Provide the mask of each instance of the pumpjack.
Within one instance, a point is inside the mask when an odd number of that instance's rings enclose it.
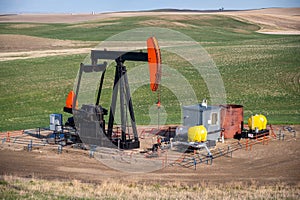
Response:
[[[84,140],[83,142],[99,146],[110,147],[117,147],[123,149],[131,149],[140,147],[140,143],[136,125],[133,105],[131,97],[127,74],[127,70],[125,64],[126,61],[131,61],[148,62],[150,77],[150,89],[153,91],[157,91],[161,77],[161,55],[158,43],[155,37],[151,37],[147,39],[147,52],[128,52],[118,51],[96,50],[91,50],[91,65],[86,65],[81,62],[75,92],[71,91],[67,97],[66,104],[63,111],[73,114],[73,118],[68,120],[78,131],[80,139]],[[77,99],[79,92],[83,73],[92,73],[95,72],[102,72],[101,74],[99,87],[97,93],[95,105],[83,104],[79,109]],[[108,114],[108,110],[102,107],[100,104],[101,93],[105,77],[105,73],[107,69],[107,62],[98,63],[98,60],[114,60],[116,64],[113,88],[109,113],[108,126],[106,130],[104,116]],[[121,128],[119,136],[114,133],[114,128],[117,100],[118,94],[119,94]],[[131,133],[128,132],[127,126],[130,121],[131,127]],[[158,104],[160,104],[160,100],[158,98]]]

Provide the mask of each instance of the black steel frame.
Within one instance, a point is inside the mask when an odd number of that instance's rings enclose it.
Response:
[[[108,127],[106,135],[115,145],[119,145],[120,148],[125,149],[139,148],[140,145],[136,126],[133,106],[131,96],[128,80],[126,67],[124,64],[125,61],[137,61],[148,62],[148,53],[140,52],[130,52],[112,51],[108,51],[92,50],[91,53],[92,66],[100,66],[97,64],[99,59],[114,60],[116,61],[116,66],[112,98],[110,109]],[[117,140],[113,140],[112,136],[115,117],[116,105],[118,93],[119,93],[120,101],[121,128],[121,137]],[[103,71],[101,77],[97,96],[96,105],[99,105],[101,94],[103,84],[106,70],[107,63],[104,63],[100,70]],[[126,128],[129,120],[130,120],[133,134],[133,138],[127,138]],[[128,120],[127,114],[127,108],[129,112],[130,118]]]

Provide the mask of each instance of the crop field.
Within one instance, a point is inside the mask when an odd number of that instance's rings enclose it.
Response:
[[[275,8],[247,11],[208,13],[186,12],[133,12],[78,15],[0,15],[0,130],[2,143],[0,147],[0,199],[299,199],[300,193],[299,155],[300,105],[300,13],[300,8],[280,9]],[[123,31],[150,27],[168,28],[186,35],[200,44],[212,59],[224,82],[227,103],[244,105],[244,122],[253,114],[260,113],[265,115],[279,138],[273,138],[248,146],[248,139],[243,148],[213,160],[211,164],[202,162],[189,168],[169,163],[162,158],[162,168],[146,173],[129,173],[124,170],[117,171],[113,165],[108,165],[90,156],[91,151],[86,151],[68,146],[64,146],[62,152],[58,152],[58,145],[36,146],[28,153],[26,144],[13,143],[13,135],[18,133],[18,141],[28,141],[21,131],[11,131],[37,128],[49,126],[49,113],[63,113],[64,122],[70,115],[62,112],[67,94],[73,88],[80,64],[88,58],[90,50],[106,39]],[[208,85],[202,76],[197,75],[197,70],[181,57],[162,48],[162,57],[163,69],[162,82],[171,80],[172,71],[180,74],[187,80],[195,94],[199,103],[205,98],[211,103]],[[139,130],[147,125],[157,125],[157,112],[150,116],[149,112],[156,112],[157,93],[152,93],[147,83],[132,92],[132,101]],[[166,117],[166,124],[172,125],[181,123],[181,104],[173,90],[162,84],[161,91],[161,118]],[[113,84],[114,66],[107,70],[100,103],[104,108],[109,108]],[[227,139],[224,144],[219,144],[212,150],[220,151],[220,147],[233,144],[234,139]],[[129,72],[141,63],[126,61],[126,65]],[[129,84],[136,84],[142,76],[130,77]],[[119,165],[126,168],[126,160]],[[5,141],[11,133],[11,141]],[[141,137],[141,141],[146,143],[146,139]],[[186,88],[182,87],[180,91],[185,92]]]
[[[214,61],[222,77],[225,87],[227,99],[227,103],[244,105],[244,121],[252,114],[261,113],[266,115],[270,124],[299,124],[300,114],[300,75],[299,70],[300,56],[300,35],[268,35],[255,32],[261,29],[259,25],[237,20],[231,16],[219,15],[163,15],[159,16],[142,16],[117,18],[115,17],[76,23],[22,23],[4,22],[0,23],[0,33],[2,46],[0,54],[9,51],[21,51],[50,49],[53,41],[71,41],[75,43],[85,43],[77,48],[92,47],[108,37],[123,31],[143,27],[160,27],[172,29],[187,35],[200,44],[207,51]],[[43,127],[48,126],[49,114],[54,113],[61,113],[68,91],[72,89],[80,64],[88,54],[88,52],[69,55],[60,55],[23,59],[14,59],[12,55],[9,60],[0,60],[0,79],[1,89],[0,108],[1,112],[0,131],[15,130],[37,127]],[[133,94],[133,98],[138,124],[148,124],[150,120],[148,114],[149,106],[155,105],[156,97],[146,86],[140,88]],[[184,63],[178,62],[168,55],[162,53],[162,59],[181,73],[189,80],[196,93],[199,102],[204,98],[209,98],[207,88],[203,80],[193,77],[192,69]],[[162,103],[168,115],[167,124],[181,124],[181,113],[180,106],[172,92],[162,86]],[[111,96],[111,82],[107,82],[102,99],[104,107],[108,107]],[[30,38],[38,38],[49,42],[35,48],[34,42],[30,44]],[[25,41],[16,40],[9,42],[5,39],[9,36],[24,36],[28,36]],[[76,46],[67,46],[62,42],[61,46],[57,45],[51,49],[64,49],[76,48]],[[107,79],[113,76],[113,70],[107,74]],[[135,65],[129,63],[128,68]],[[10,44],[15,49],[9,49]]]

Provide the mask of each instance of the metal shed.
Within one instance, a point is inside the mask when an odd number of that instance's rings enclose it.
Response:
[[[219,106],[203,106],[200,104],[196,104],[198,105],[183,106],[183,125],[187,127],[190,127],[198,125],[204,125],[208,132],[208,134],[207,139],[216,141],[219,137],[220,139],[221,125],[221,107]]]

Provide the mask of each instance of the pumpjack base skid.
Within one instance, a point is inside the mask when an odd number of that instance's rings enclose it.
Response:
[[[124,141],[126,142],[119,140],[113,140],[113,142],[112,140],[113,144],[117,146],[118,148],[123,149],[133,149],[140,148],[140,141],[128,140]]]
[[[242,131],[241,136],[242,134],[242,138],[256,139],[261,137],[268,136],[270,134],[268,129],[263,129],[265,130],[259,130],[258,132],[254,130],[246,130]]]

